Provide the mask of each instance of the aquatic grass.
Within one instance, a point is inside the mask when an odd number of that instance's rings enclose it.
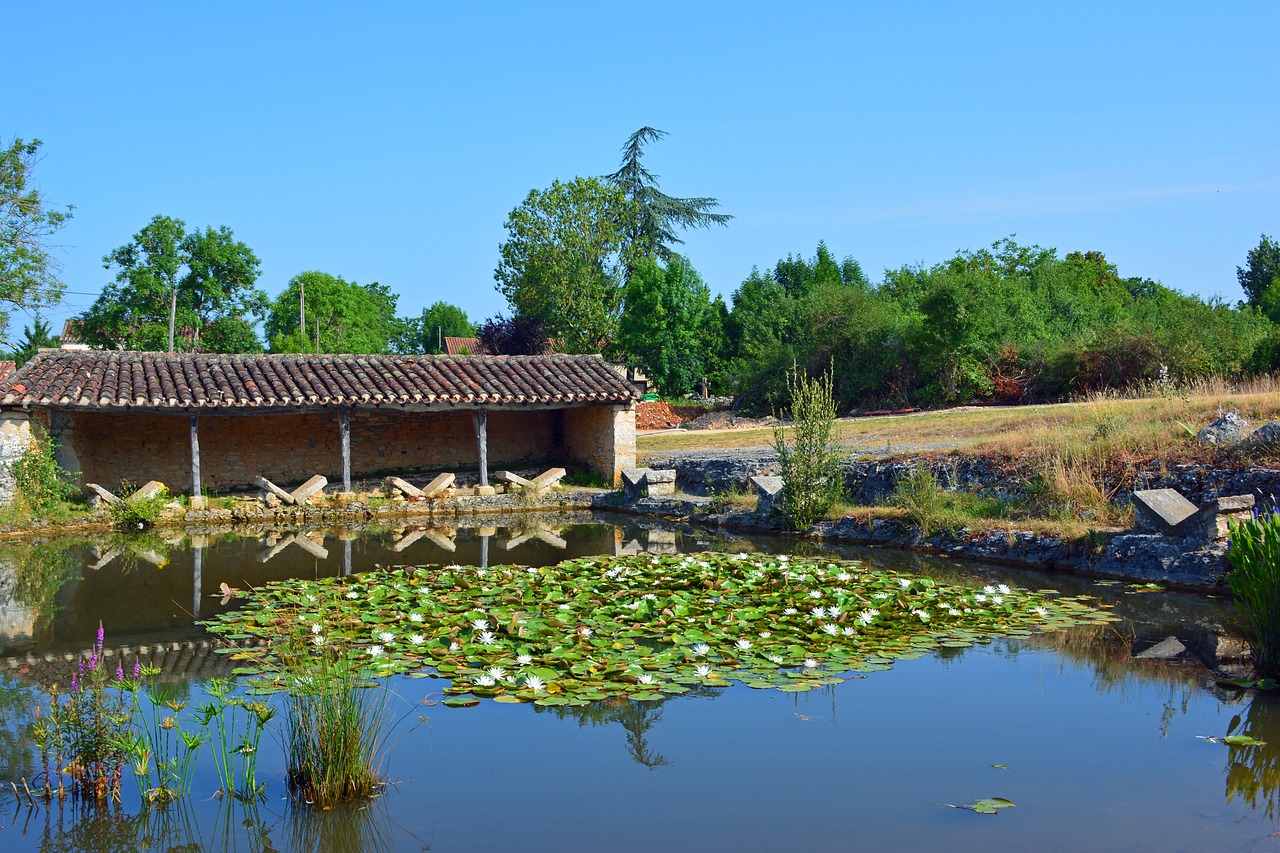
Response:
[[[377,659],[382,653],[381,647],[354,648],[319,631],[307,630],[305,634],[293,627],[284,643],[278,660],[285,712],[283,742],[289,791],[294,803],[325,810],[341,803],[375,796],[384,786],[380,770],[387,748],[389,699],[388,682],[377,680]],[[322,622],[314,621],[308,624],[321,627]]]
[[[256,778],[257,759],[261,737],[268,723],[276,713],[269,703],[261,698],[249,701],[233,693],[234,683],[228,679],[212,679],[205,686],[211,700],[200,707],[200,724],[207,730],[212,726],[212,749],[214,762],[222,792],[249,802],[262,793],[266,782],[259,783]]]
[[[177,685],[159,682],[160,671],[157,667],[136,665],[133,679],[122,679],[121,688],[133,697],[132,719],[138,724],[128,737],[127,750],[143,802],[165,806],[189,793],[196,753],[207,739],[207,730],[201,725],[197,730],[184,727],[180,717],[190,702]]]
[[[1227,579],[1239,609],[1246,621],[1246,633],[1252,653],[1256,676],[1275,677],[1280,675],[1280,513],[1273,509],[1243,522],[1232,522],[1229,527],[1229,545],[1226,556],[1233,568]]]
[[[258,647],[227,650],[269,681],[289,688],[290,665],[280,654],[281,642],[300,626],[321,624],[326,643],[362,650],[373,672],[401,673],[448,678],[446,706],[469,706],[479,698],[544,705],[580,704],[609,699],[656,700],[698,687],[737,684],[796,693],[887,668],[896,660],[916,657],[940,648],[962,648],[1004,634],[1023,635],[1115,618],[1087,601],[998,585],[978,589],[867,568],[863,563],[786,556],[704,553],[686,556],[650,555],[578,558],[544,568],[455,566],[404,568],[341,578],[276,582],[249,592],[246,608],[208,622],[209,630],[235,640],[260,640]]]

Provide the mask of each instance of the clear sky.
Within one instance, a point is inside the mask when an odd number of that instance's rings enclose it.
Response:
[[[297,272],[316,269],[399,291],[401,314],[412,315],[438,299],[458,304],[476,321],[507,309],[491,278],[507,215],[534,187],[614,170],[624,138],[644,124],[671,134],[648,149],[647,163],[670,195],[718,197],[730,227],[688,233],[685,250],[714,292],[728,296],[751,270],[826,242],[836,256],[853,255],[875,281],[885,268],[934,263],[1016,232],[1019,242],[1106,254],[1124,276],[1143,275],[1188,293],[1239,300],[1235,271],[1263,232],[1280,237],[1280,3],[797,2],[381,3],[12,3],[3,8],[6,79],[0,94],[0,137],[44,140],[37,181],[51,202],[75,204],[75,219],[59,235],[69,306],[50,313],[56,330],[111,279],[100,259],[160,213],[197,227],[226,225],[263,260],[259,285],[274,298]]]

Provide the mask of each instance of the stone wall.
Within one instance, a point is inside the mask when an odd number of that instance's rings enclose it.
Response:
[[[222,491],[248,486],[258,474],[284,485],[301,481],[318,472],[338,481],[341,474],[340,440],[337,413],[202,416],[199,425],[202,482],[205,490]],[[75,412],[65,416],[55,412],[56,434],[66,448],[60,455],[77,463],[82,482],[97,482],[109,488],[125,480],[138,484],[156,478],[176,492],[190,491],[190,443],[187,416]],[[626,429],[618,427],[621,406],[560,410],[490,410],[487,419],[489,469],[537,464],[586,463],[606,476],[614,469],[634,464],[634,426],[630,433],[630,454],[615,466],[611,452],[625,444]],[[355,411],[351,417],[351,463],[354,477],[383,472],[458,470],[476,467],[478,456],[471,411],[453,411],[425,414]]]
[[[635,406],[630,404],[625,406],[600,406],[565,410],[565,437],[566,449],[570,457],[588,465],[612,485],[619,486],[621,471],[625,468],[634,467],[636,463],[636,441]]]
[[[0,503],[7,503],[14,495],[14,479],[11,466],[23,455],[30,445],[32,437],[30,419],[27,413],[18,411],[0,412]]]

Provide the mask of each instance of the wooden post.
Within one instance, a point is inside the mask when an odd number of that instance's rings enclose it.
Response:
[[[487,451],[487,413],[485,409],[479,409],[473,416],[473,420],[478,446],[479,478],[479,486],[489,486]]]
[[[349,409],[343,409],[339,415],[339,424],[340,432],[343,493],[351,493],[351,461],[350,432],[350,413]]]
[[[200,448],[199,450],[198,416],[193,414],[189,416],[189,425],[191,454],[192,498],[201,498]]]

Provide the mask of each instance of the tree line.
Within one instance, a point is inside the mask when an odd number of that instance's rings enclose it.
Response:
[[[978,400],[1012,402],[1056,399],[1108,387],[1280,369],[1280,244],[1264,234],[1236,274],[1247,299],[1235,305],[1183,294],[1143,277],[1125,277],[1101,254],[1021,245],[1012,236],[935,264],[887,270],[873,282],[853,257],[838,258],[820,241],[812,256],[792,255],[749,273],[727,300],[711,294],[690,260],[678,251],[684,229],[729,225],[715,198],[668,196],[645,163],[647,148],[667,135],[647,126],[627,138],[617,171],[598,177],[576,177],[530,193],[509,215],[493,278],[511,310],[476,324],[458,307],[439,300],[414,318],[398,315],[398,293],[378,282],[360,283],[321,271],[302,271],[273,299],[258,287],[260,264],[256,254],[226,227],[189,228],[182,220],[158,215],[102,261],[112,280],[72,325],[82,343],[109,349],[226,352],[440,353],[445,336],[477,337],[490,353],[597,352],[646,371],[665,394],[686,395],[705,377],[711,390],[763,412],[784,404],[786,372],[795,365],[814,375],[830,370],[839,406],[868,408],[935,405]],[[56,341],[37,310],[56,303],[64,290],[48,240],[73,212],[53,209],[29,183],[41,143],[16,140],[0,154],[0,304],[26,311],[35,318],[12,347],[19,360]],[[0,310],[0,331],[8,339],[8,311]]]

